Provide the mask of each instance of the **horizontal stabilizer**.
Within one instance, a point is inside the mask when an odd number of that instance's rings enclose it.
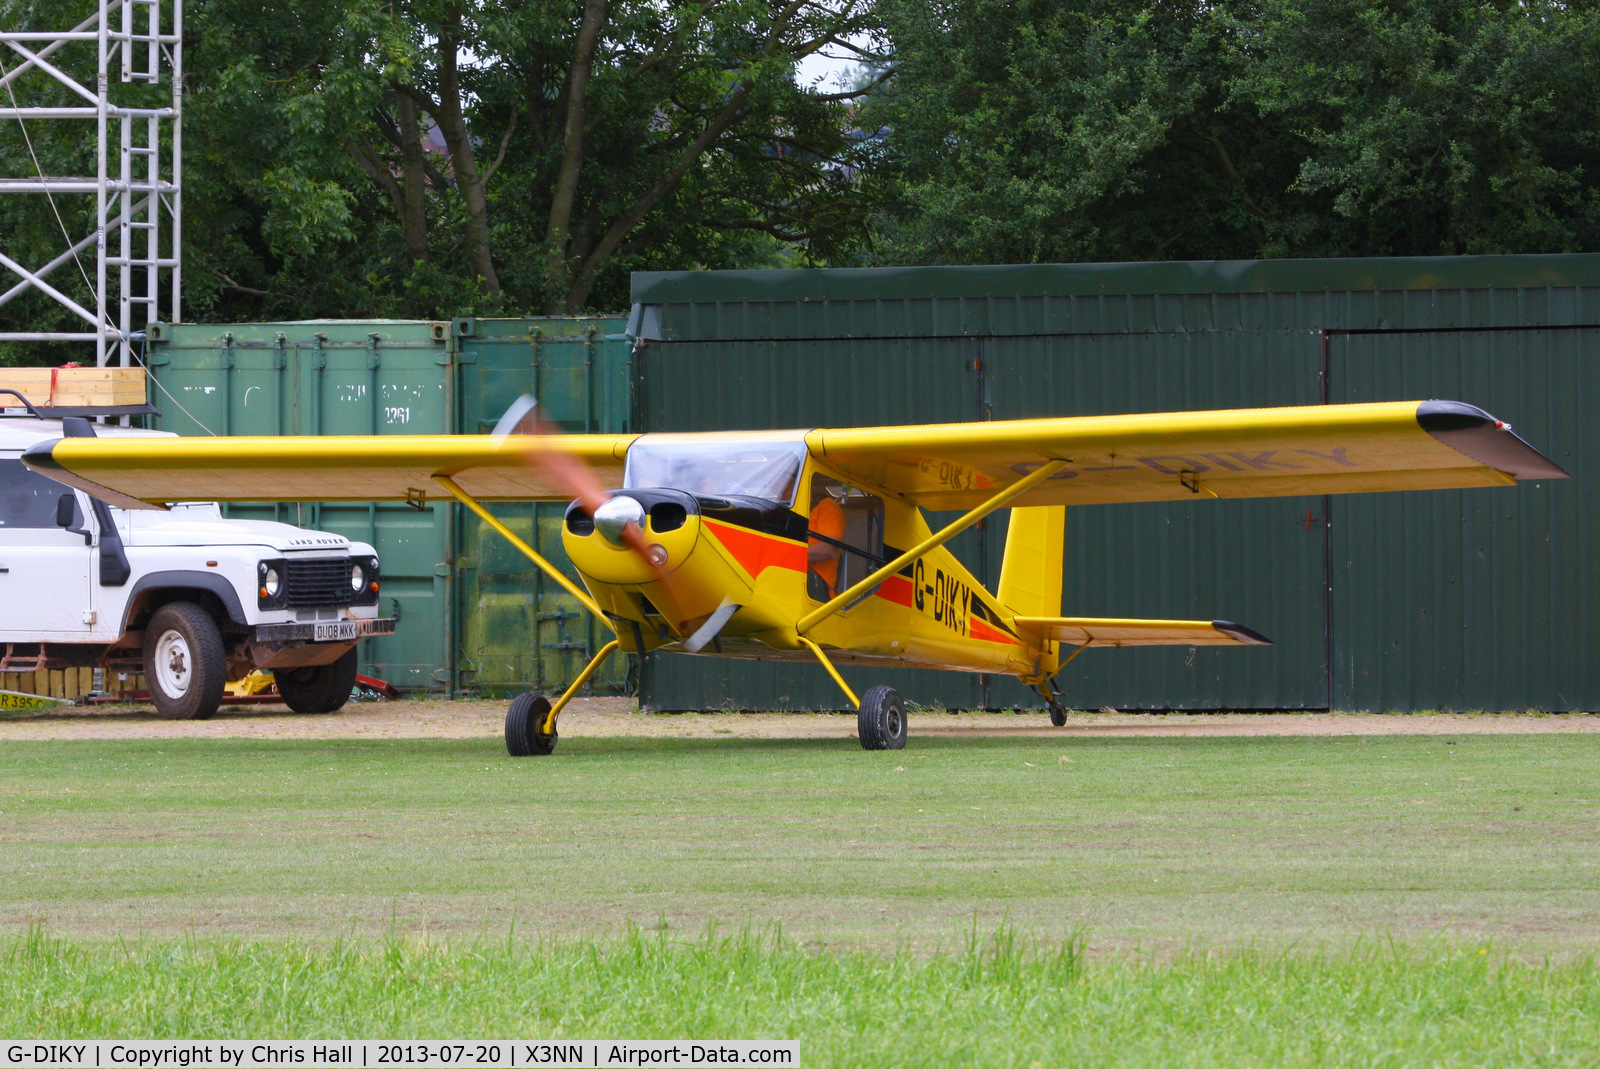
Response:
[[[1254,630],[1229,621],[1199,621],[1066,617],[1015,617],[1014,625],[1019,634],[1032,639],[1044,638],[1075,645],[1090,643],[1096,646],[1153,646],[1162,645],[1191,646],[1272,645],[1271,641]]]

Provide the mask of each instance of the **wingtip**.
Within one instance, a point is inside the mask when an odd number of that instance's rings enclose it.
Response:
[[[1416,416],[1419,426],[1435,439],[1475,461],[1523,480],[1568,478],[1569,474],[1513,431],[1511,424],[1497,418],[1482,408],[1460,401],[1430,400],[1419,403]]]
[[[22,452],[21,459],[27,467],[46,475],[63,470],[53,454],[54,447],[64,439],[56,438],[34,443]]]
[[[1243,644],[1252,645],[1276,645],[1273,641],[1253,629],[1244,626],[1231,621],[1221,620],[1214,620],[1211,625],[1218,631],[1228,635]]]
[[[134,510],[160,510],[162,506],[154,505],[118,492],[87,479],[67,469],[54,454],[55,448],[67,439],[58,438],[38,442],[28,447],[21,455],[21,460],[26,467],[65,485],[81,490],[93,497],[123,509]]]

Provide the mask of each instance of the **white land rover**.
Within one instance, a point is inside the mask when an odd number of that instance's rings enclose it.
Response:
[[[272,669],[284,702],[298,713],[330,713],[344,706],[355,679],[358,641],[365,636],[394,633],[395,620],[378,618],[379,562],[372,547],[340,536],[271,522],[225,520],[214,503],[181,503],[165,511],[120,510],[27,469],[18,457],[33,444],[75,434],[111,436],[171,436],[161,432],[92,424],[86,419],[0,418],[0,673],[94,666],[143,674],[158,713],[180,719],[210,717],[220,705],[225,681],[240,679],[256,668]]]

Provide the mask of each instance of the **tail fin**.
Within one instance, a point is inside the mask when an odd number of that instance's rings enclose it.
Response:
[[[1004,607],[1019,616],[1055,617],[1061,613],[1065,524],[1065,506],[1016,507],[1011,510],[997,597]]]

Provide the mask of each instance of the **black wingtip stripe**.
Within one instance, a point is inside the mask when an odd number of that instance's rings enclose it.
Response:
[[[1416,418],[1420,427],[1432,437],[1474,461],[1524,480],[1568,478],[1568,474],[1490,413],[1476,406],[1457,401],[1431,400],[1419,403]]]
[[[1274,645],[1273,641],[1256,631],[1234,622],[1223,620],[1213,620],[1212,625],[1217,631],[1226,634],[1242,643],[1252,645]]]
[[[83,491],[93,497],[123,509],[136,510],[161,510],[162,506],[151,504],[103,486],[66,469],[53,454],[53,449],[65,439],[53,439],[36,443],[25,450],[20,458],[25,466],[58,482]]]

